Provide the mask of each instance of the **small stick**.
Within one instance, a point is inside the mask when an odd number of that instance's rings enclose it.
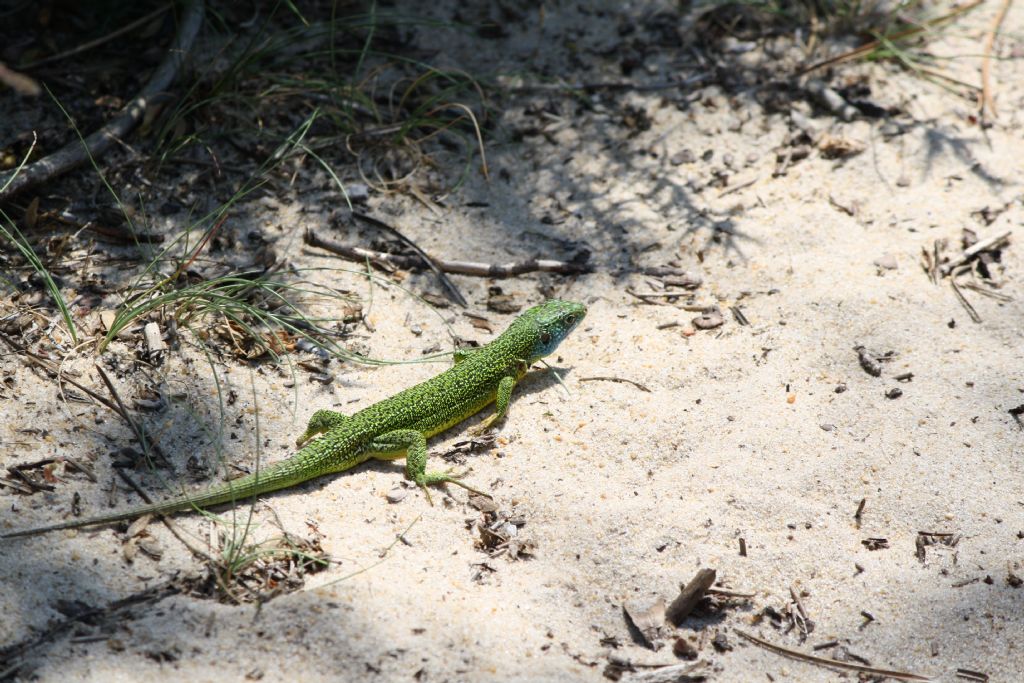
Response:
[[[731,591],[731,590],[713,587],[707,589],[706,593],[709,595],[716,595],[729,598],[746,599],[751,599],[755,597],[755,593]]]
[[[582,91],[589,92],[601,90],[648,92],[692,86],[711,77],[712,73],[703,73],[681,81],[658,82],[647,84],[641,84],[625,81],[589,82],[570,84],[530,84],[509,88],[506,92],[513,93],[556,92],[565,92]]]
[[[950,284],[954,293],[958,300],[968,313],[973,322],[977,323],[981,323],[982,321],[981,317],[962,293],[956,283],[954,279],[950,278]]]
[[[716,579],[716,570],[708,568],[703,568],[698,571],[694,578],[681,589],[680,593],[666,609],[666,618],[677,627],[690,613],[697,604],[705,595]]]
[[[862,517],[866,504],[866,496],[860,500],[854,516],[856,522],[857,528],[860,528]]]
[[[30,495],[36,492],[35,488],[24,484],[15,480],[4,477],[0,477],[0,485],[7,486],[23,494]]]
[[[581,274],[590,270],[583,259],[570,261],[564,261],[545,259],[529,259],[524,261],[496,264],[465,261],[452,261],[436,260],[435,264],[446,273],[493,278],[507,278],[530,272],[550,272],[564,274]],[[388,254],[359,247],[352,247],[335,243],[321,238],[313,230],[307,230],[304,240],[309,246],[320,248],[353,261],[364,262],[368,260],[386,272],[391,272],[397,268],[408,269],[422,265],[422,261],[417,257]]]
[[[1007,240],[1013,232],[1009,230],[1004,232],[979,241],[970,247],[964,250],[960,255],[941,267],[941,272],[943,276],[947,276],[951,273],[953,269],[968,261],[979,253],[994,247]]]
[[[1014,301],[1013,297],[1002,293],[992,291],[973,282],[968,282],[962,285],[962,286],[978,293],[982,295],[1004,303]]]
[[[128,425],[135,435],[144,452],[151,450],[162,461],[166,464],[170,463],[157,444],[151,442],[146,436],[143,427],[132,418],[108,376],[99,364],[95,364],[95,367],[117,406],[114,410]]]
[[[729,309],[737,323],[742,326],[746,326],[751,325],[749,321],[746,317],[742,310],[740,306],[731,306]]]
[[[582,377],[578,380],[581,382],[590,381],[607,381],[630,384],[647,393],[651,393],[651,390],[647,387],[635,381],[624,378],[609,376],[595,376],[591,377]]]
[[[49,484],[36,482],[29,478],[24,471],[24,466],[13,466],[7,468],[9,473],[18,479],[21,479],[24,485],[30,488],[29,494],[38,491],[52,491],[56,488]]]
[[[926,247],[921,247],[922,255],[922,267],[931,282],[935,284],[936,275],[935,274],[935,268],[932,260],[931,253]]]
[[[94,483],[97,482],[97,477],[90,467],[69,456],[64,456],[63,461],[66,467],[70,466],[73,469],[82,473]]]
[[[811,630],[813,630],[813,624],[809,618],[800,598],[799,594],[794,585],[791,585],[789,589],[793,602],[796,608],[796,618],[793,619],[795,625],[801,631],[801,640],[805,639]]]
[[[851,671],[862,672],[866,674],[892,678],[905,681],[931,681],[932,678],[912,673],[860,665],[838,660],[811,655],[771,643],[758,637],[738,629],[734,629],[739,636],[763,648],[781,655],[809,663]]]
[[[755,184],[760,178],[758,177],[753,178],[753,179],[726,189],[719,193],[718,197],[721,198],[740,191]]]

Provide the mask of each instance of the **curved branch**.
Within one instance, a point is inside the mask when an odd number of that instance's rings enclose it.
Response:
[[[163,61],[157,68],[141,91],[112,119],[99,129],[82,140],[73,141],[50,155],[21,169],[16,169],[0,175],[0,200],[5,200],[25,189],[63,174],[89,160],[101,156],[117,138],[123,137],[138,124],[153,99],[164,92],[174,80],[191,47],[202,24],[204,9],[203,0],[189,0],[185,5],[183,17],[178,32]]]

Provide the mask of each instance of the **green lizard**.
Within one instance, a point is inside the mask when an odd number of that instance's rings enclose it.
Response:
[[[524,312],[499,337],[481,348],[456,352],[454,365],[445,372],[349,416],[323,409],[313,414],[303,435],[296,442],[300,446],[320,434],[289,458],[243,478],[196,493],[112,514],[5,533],[0,540],[64,529],[112,523],[149,514],[164,514],[231,503],[295,485],[320,476],[344,471],[370,459],[394,459],[406,456],[406,475],[423,489],[430,503],[429,486],[450,482],[480,494],[449,471],[426,471],[428,438],[461,422],[494,402],[497,409],[476,428],[482,433],[507,414],[513,389],[532,363],[552,353],[587,313],[583,304],[561,300],[549,300]]]

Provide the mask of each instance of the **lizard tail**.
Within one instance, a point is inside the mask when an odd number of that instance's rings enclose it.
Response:
[[[248,498],[254,499],[257,495],[295,485],[320,473],[303,472],[304,453],[300,452],[296,456],[267,467],[257,472],[191,495],[183,495],[161,502],[85,519],[71,519],[54,524],[13,531],[0,534],[0,540],[5,540],[41,534],[53,531],[91,526],[105,525],[150,514],[168,514],[189,510],[196,510],[227,503],[233,504]]]

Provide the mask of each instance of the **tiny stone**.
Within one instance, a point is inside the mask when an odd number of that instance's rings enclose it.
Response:
[[[673,645],[673,652],[678,658],[689,660],[693,660],[697,658],[699,654],[698,650],[686,639],[681,637],[677,637]]]
[[[835,425],[828,423],[824,423],[819,425],[821,429],[827,432],[831,432],[835,429]]]
[[[874,263],[878,268],[885,270],[895,270],[899,267],[895,256],[891,254],[885,254],[875,260]]]
[[[720,312],[716,310],[712,310],[692,319],[693,326],[698,329],[705,330],[713,329],[719,327],[724,323],[724,319]]]
[[[729,642],[727,637],[724,632],[719,631],[712,640],[712,644],[716,651],[723,652],[731,651],[734,647]]]
[[[840,383],[834,389],[835,393],[839,394],[843,393],[847,390],[847,386],[844,384]]]
[[[367,200],[369,196],[369,189],[367,185],[359,183],[349,185],[346,189],[346,193],[351,201],[356,202],[363,202]]]
[[[696,158],[692,151],[688,149],[683,149],[673,154],[670,158],[670,165],[677,166],[688,163],[693,163],[696,159]]]
[[[408,489],[400,488],[396,488],[389,491],[386,496],[387,502],[394,504],[402,501],[408,494]]]
[[[902,389],[896,387],[888,390],[885,394],[886,398],[891,399],[895,399],[901,397],[903,393]]]

